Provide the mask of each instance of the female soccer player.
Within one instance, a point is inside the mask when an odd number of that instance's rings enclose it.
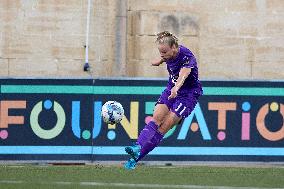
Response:
[[[153,61],[151,66],[158,66],[164,63],[166,63],[169,76],[168,84],[158,100],[155,107],[152,121],[150,121],[140,133],[135,145],[126,147],[125,150],[131,157],[125,164],[125,169],[135,169],[136,163],[151,151],[160,143],[164,136],[172,127],[180,122],[185,118],[190,115],[197,103],[198,99],[202,94],[202,89],[201,84],[198,78],[198,69],[196,60],[192,52],[184,46],[178,44],[178,39],[171,33],[167,31],[163,31],[157,35],[156,43],[161,57],[158,61]]]

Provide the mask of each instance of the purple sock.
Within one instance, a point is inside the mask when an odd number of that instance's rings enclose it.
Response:
[[[136,143],[140,145],[141,147],[145,145],[148,141],[150,139],[154,136],[158,128],[158,126],[152,121],[150,121],[144,128],[140,133]]]
[[[140,133],[139,138],[138,136],[137,144],[141,146],[140,156],[138,157],[137,161],[139,161],[141,159],[156,147],[160,142],[163,138],[163,136],[158,130],[158,126],[152,121],[150,121]]]

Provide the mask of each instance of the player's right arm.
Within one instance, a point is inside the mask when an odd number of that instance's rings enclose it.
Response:
[[[162,63],[166,61],[163,59],[155,59],[157,60],[153,60],[151,63],[152,66],[158,66],[162,64]]]

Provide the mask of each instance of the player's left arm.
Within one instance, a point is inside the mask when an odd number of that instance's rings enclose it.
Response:
[[[191,68],[185,67],[181,68],[181,69],[179,73],[179,76],[174,87],[171,89],[171,93],[169,97],[168,96],[169,100],[171,98],[175,98],[177,95],[178,90],[181,88],[184,83],[184,82],[191,72]]]

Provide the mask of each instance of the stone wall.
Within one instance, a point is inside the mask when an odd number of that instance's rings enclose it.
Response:
[[[122,76],[135,77],[167,77],[165,66],[152,68],[149,61],[159,56],[155,43],[155,34],[163,30],[170,30],[178,36],[180,43],[190,48],[195,54],[198,59],[201,79],[229,79],[284,80],[284,34],[284,0],[276,0],[164,0],[92,0],[92,6],[90,28],[89,62],[92,68],[93,77],[118,77]],[[82,70],[85,62],[85,42],[87,7],[87,0],[0,0],[0,77],[43,77],[86,78],[90,76]],[[125,30],[127,35],[125,39],[127,51],[124,65],[117,65],[116,55],[120,51],[117,39],[121,37],[117,31],[118,25],[121,15],[118,8],[118,3],[126,3],[126,16],[127,26]],[[124,70],[117,71],[120,67]]]

